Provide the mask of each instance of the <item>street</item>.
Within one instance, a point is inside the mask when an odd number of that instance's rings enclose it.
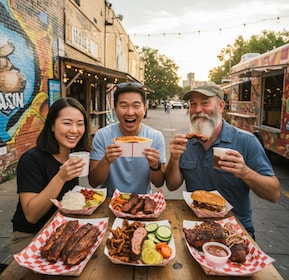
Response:
[[[288,236],[289,230],[289,160],[274,155],[271,159],[273,168],[281,184],[281,196],[279,201],[274,204],[257,197],[253,192],[251,198],[254,214],[254,218],[256,241],[262,250],[276,260],[275,261],[274,265],[284,279],[289,280],[289,244],[286,237]],[[148,115],[144,122],[149,125],[161,131],[165,137],[166,147],[166,151],[167,161],[169,158],[169,141],[175,134],[188,132],[188,116],[186,113],[186,109],[172,109],[169,114],[164,112],[162,108],[157,109],[159,110],[149,110]],[[163,188],[166,198],[178,198],[182,199],[182,191],[186,189],[183,187],[174,192],[170,192],[165,188]]]
[[[262,199],[253,194],[251,196],[254,214],[254,220],[256,231],[256,241],[262,250],[271,257],[275,259],[274,265],[284,279],[289,280],[289,244],[286,238],[289,232],[289,173],[288,171],[289,161],[275,156],[272,159],[273,167],[281,184],[281,197],[278,203],[273,204]],[[166,153],[167,161],[169,158],[169,141],[176,133],[185,133],[189,131],[188,116],[185,109],[171,109],[169,114],[164,112],[162,107],[155,109],[148,110],[147,118],[143,122],[162,132],[164,136],[166,144]],[[0,185],[0,221],[1,225],[0,232],[0,238],[1,242],[0,251],[0,262],[3,263],[9,255],[9,241],[11,229],[11,218],[14,212],[18,198],[16,192],[16,178]],[[165,198],[183,199],[182,192],[185,189],[183,185],[178,191],[170,192],[164,185],[163,189]],[[88,186],[87,178],[85,177],[80,180],[80,185],[84,186]],[[153,189],[154,193],[157,190]]]

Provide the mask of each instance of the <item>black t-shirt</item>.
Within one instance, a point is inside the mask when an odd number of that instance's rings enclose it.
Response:
[[[42,151],[35,147],[23,154],[18,162],[17,171],[17,193],[27,192],[40,193],[57,173],[61,165],[51,154]],[[47,213],[35,224],[31,224],[26,219],[19,199],[15,213],[12,220],[13,226],[13,231],[17,231],[36,234],[52,216],[58,208],[53,205]],[[61,200],[64,194],[65,193],[70,190],[79,183],[79,178],[77,177],[65,183],[56,200]]]

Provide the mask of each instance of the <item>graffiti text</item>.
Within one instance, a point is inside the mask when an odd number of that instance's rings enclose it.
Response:
[[[4,94],[0,92],[0,111],[11,111],[16,108],[23,108],[24,106],[24,93],[22,92],[6,93]]]

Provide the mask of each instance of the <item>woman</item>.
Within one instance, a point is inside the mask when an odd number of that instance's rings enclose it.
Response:
[[[79,183],[79,176],[84,166],[82,160],[77,158],[69,159],[69,154],[73,151],[90,151],[90,141],[88,127],[88,121],[85,109],[76,99],[70,98],[61,98],[52,105],[49,111],[42,131],[38,137],[36,146],[23,154],[20,159],[17,168],[17,191],[19,198],[17,208],[12,220],[13,226],[13,231],[11,241],[11,254],[17,253],[26,247],[31,241],[34,236],[44,225],[51,217],[57,209],[50,200],[51,198],[61,200],[63,195]]]

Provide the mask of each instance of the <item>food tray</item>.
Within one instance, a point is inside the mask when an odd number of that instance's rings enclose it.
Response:
[[[19,253],[13,256],[19,265],[26,267],[38,273],[46,274],[51,275],[63,275],[76,276],[80,275],[89,260],[96,250],[100,244],[103,238],[107,228],[108,224],[108,218],[92,219],[78,219],[65,217],[58,213],[50,223],[39,234],[28,246]],[[85,260],[78,264],[79,265],[71,266],[65,265],[60,258],[56,263],[52,263],[48,261],[40,256],[40,250],[55,229],[65,222],[71,220],[79,220],[79,227],[87,223],[90,223],[99,228],[100,232],[98,236],[97,241],[91,249]]]
[[[103,193],[103,200],[100,204],[95,206],[91,206],[86,208],[74,210],[63,208],[61,202],[56,199],[51,199],[51,200],[55,206],[57,206],[61,213],[68,215],[89,215],[93,214],[96,209],[104,202],[107,196],[107,188],[100,188],[96,189],[78,186],[76,186],[70,191],[75,192],[80,192],[81,189],[91,189],[97,191],[102,191]]]
[[[105,246],[104,253],[111,261],[112,263],[117,264],[122,264],[134,266],[164,266],[171,260],[176,257],[176,251],[175,244],[173,236],[172,236],[168,244],[172,249],[172,254],[170,258],[168,259],[164,259],[162,263],[151,265],[145,264],[140,261],[136,263],[132,263],[124,262],[110,256],[108,250],[107,246]],[[120,218],[115,218],[114,222],[112,226],[112,229],[116,229],[118,227],[122,227],[124,219]],[[169,221],[167,220],[162,220],[158,221],[146,221],[142,223],[147,224],[152,223],[156,223],[160,226],[161,225],[166,225],[170,227]],[[130,220],[127,222],[132,223],[136,221]],[[112,238],[112,234],[111,232],[108,238]]]
[[[249,276],[259,271],[275,261],[274,259],[267,255],[254,245],[250,240],[245,234],[237,222],[234,216],[226,219],[215,221],[222,225],[222,226],[229,222],[233,224],[238,234],[239,234],[244,238],[246,243],[249,248],[249,252],[246,258],[246,262],[242,264],[233,263],[229,259],[223,268],[217,268],[209,266],[205,260],[203,252],[197,250],[193,247],[189,245],[185,237],[185,241],[187,246],[191,254],[194,258],[201,266],[206,274],[210,275],[237,276]],[[184,220],[183,223],[183,228],[193,228],[197,223],[199,224],[203,222],[200,222]]]
[[[191,197],[192,192],[189,192],[183,191],[183,195],[184,199],[187,204],[192,210],[196,215],[199,218],[218,218],[223,217],[228,214],[228,213],[233,207],[227,200],[223,211],[219,212],[213,212],[205,211],[200,209],[194,208],[191,206],[193,202],[193,200]],[[215,194],[222,195],[217,191],[211,191],[213,193],[217,193]]]
[[[109,207],[115,216],[118,217],[131,219],[136,218],[148,219],[152,218],[156,218],[165,210],[166,206],[165,198],[164,197],[163,192],[164,191],[160,190],[159,191],[153,194],[140,194],[138,195],[143,197],[148,196],[156,202],[156,207],[154,213],[145,215],[142,211],[136,213],[136,215],[133,215],[129,213],[125,213],[120,211],[118,211],[112,208],[111,204],[110,202]],[[120,196],[121,192],[117,189],[116,189],[112,197],[113,198]]]
[[[150,140],[149,138],[147,142],[142,142],[136,143],[138,142],[129,143],[119,142],[114,139],[115,143],[119,144],[123,152],[121,156],[122,157],[144,157],[144,156],[143,152],[145,148],[151,147],[152,142],[151,138]]]

